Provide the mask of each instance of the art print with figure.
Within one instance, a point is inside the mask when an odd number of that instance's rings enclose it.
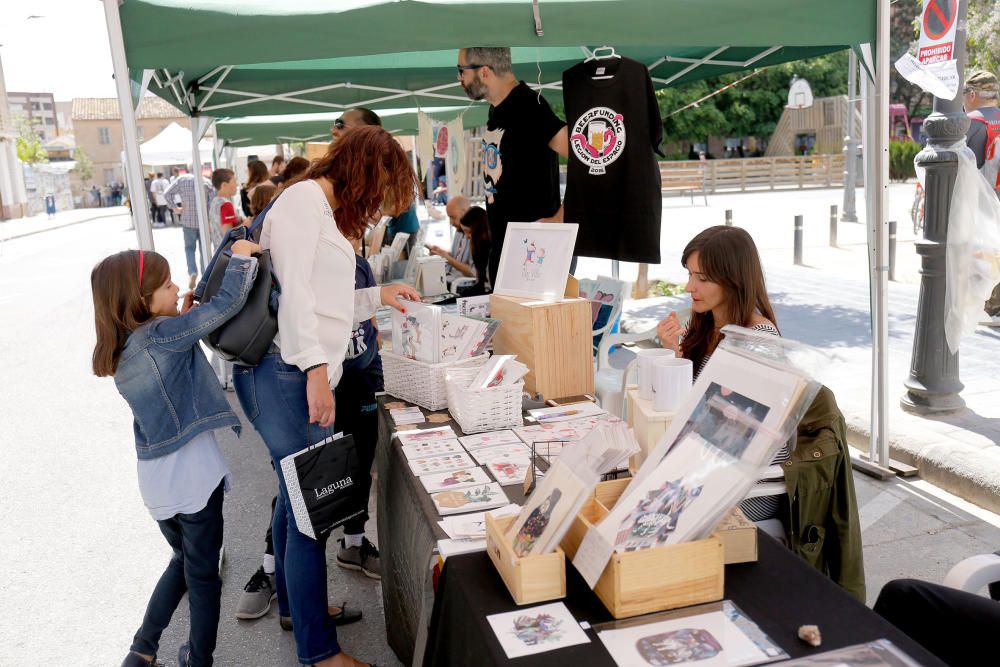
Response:
[[[495,483],[487,483],[458,490],[448,490],[432,494],[431,498],[438,512],[443,516],[460,513],[486,510],[502,506],[509,503],[507,496],[499,485]]]
[[[615,543],[616,551],[634,551],[663,545],[676,528],[681,515],[701,492],[702,486],[685,485],[683,479],[667,481],[647,493],[620,524]]]
[[[558,602],[486,617],[506,655],[510,659],[554,650],[570,646],[589,643],[589,639],[576,620],[563,603]]]
[[[418,478],[428,493],[434,493],[443,491],[463,489],[472,486],[487,484],[490,482],[489,476],[480,467],[475,467],[441,473],[436,473],[422,476]]]
[[[393,352],[411,359],[428,363],[436,363],[438,359],[440,316],[440,307],[407,301],[405,302],[406,312],[392,311],[392,330]]]
[[[707,442],[726,454],[739,460],[756,434],[758,425],[766,418],[770,410],[769,406],[753,400],[715,382],[711,382],[678,436],[678,442],[692,432],[696,433]]]
[[[517,518],[507,530],[505,536],[517,556],[540,555],[553,551],[568,529],[599,479],[599,474],[576,468],[557,460],[548,470],[524,504]]]
[[[494,287],[494,294],[555,300],[563,297],[575,245],[578,225],[571,223],[509,223],[504,241],[496,283]]]

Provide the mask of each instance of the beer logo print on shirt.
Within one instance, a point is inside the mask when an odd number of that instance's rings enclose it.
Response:
[[[504,129],[486,130],[483,140],[483,177],[486,203],[493,204],[497,190],[496,186],[502,175],[502,157],[500,146],[504,133]]]
[[[607,166],[619,158],[623,151],[626,139],[623,115],[607,107],[595,107],[583,114],[574,125],[570,141],[573,153],[580,161],[589,166],[589,174],[605,174]]]

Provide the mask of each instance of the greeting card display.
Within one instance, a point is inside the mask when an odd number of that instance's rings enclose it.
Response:
[[[488,484],[490,480],[488,476],[480,467],[469,468],[442,473],[436,473],[422,476],[418,478],[428,493],[434,493],[449,490],[456,490],[478,485]]]
[[[460,437],[459,440],[464,447],[471,452],[472,451],[481,448],[504,444],[517,444],[522,442],[512,430],[500,430],[479,434]]]
[[[529,457],[510,456],[489,459],[484,462],[485,466],[501,486],[518,485],[523,484],[531,467],[531,462]]]
[[[564,604],[560,602],[486,617],[508,659],[550,651],[569,646],[589,643],[590,640]]]
[[[493,294],[510,296],[557,300],[563,296],[575,245],[579,225],[572,223],[553,224],[547,223],[509,223],[501,254],[499,270],[493,289]]]
[[[436,440],[456,439],[456,434],[449,425],[440,427],[399,432],[397,436],[401,444],[405,446],[414,444],[432,442]]]
[[[441,312],[441,307],[408,301],[406,305],[406,313],[392,310],[392,339],[394,352],[408,358],[428,363],[436,363],[438,356],[439,332]]]
[[[475,463],[466,453],[458,453],[439,456],[418,458],[407,460],[414,475],[419,477],[425,475],[436,473],[446,472],[476,467]]]
[[[405,445],[402,448],[404,454],[408,460],[450,454],[464,453],[464,449],[457,439],[446,439],[428,442]]]
[[[789,657],[762,630],[729,601],[625,622],[612,623],[598,628],[598,636],[619,667],[630,667],[634,665],[669,665],[693,663],[701,667],[742,667],[767,663]]]
[[[524,458],[526,459],[530,456],[530,452],[529,448],[520,443],[512,443],[473,450],[469,453],[480,465],[490,460],[506,457]]]
[[[591,491],[599,480],[599,475],[591,470],[572,467],[558,460],[550,468],[541,482],[526,502],[521,512],[506,534],[516,556],[521,557],[549,552],[556,546],[570,526]]]
[[[509,500],[499,485],[495,483],[487,483],[458,490],[449,490],[431,494],[431,499],[436,509],[442,516],[490,509],[508,504]]]

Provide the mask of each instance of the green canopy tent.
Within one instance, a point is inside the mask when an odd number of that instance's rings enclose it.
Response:
[[[137,157],[133,102],[146,85],[193,116],[195,127],[203,133],[207,117],[239,114],[243,116],[344,109],[357,104],[381,109],[466,103],[454,70],[456,49],[473,45],[512,46],[517,75],[552,95],[558,95],[560,73],[602,45],[613,45],[619,53],[648,65],[657,85],[665,86],[848,48],[856,49],[868,74],[865,150],[873,292],[873,333],[878,415],[873,414],[873,431],[879,442],[878,461],[889,462],[884,418],[887,369],[882,353],[888,336],[885,305],[887,226],[884,215],[888,177],[888,0],[492,0],[259,0],[204,0],[193,7],[190,0],[103,0],[123,117],[129,180],[135,192],[142,179]],[[153,247],[147,212],[139,206],[135,213],[140,246]]]

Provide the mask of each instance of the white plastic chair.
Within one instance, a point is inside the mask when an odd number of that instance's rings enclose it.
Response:
[[[627,387],[630,382],[635,382],[630,378],[635,374],[636,362],[634,357],[623,371],[610,366],[609,353],[612,346],[651,340],[656,337],[656,327],[646,331],[635,333],[617,333],[604,335],[598,348],[596,361],[595,384],[595,391],[599,402],[602,407],[622,419],[626,419],[627,415],[626,403]]]
[[[995,583],[1000,582],[1000,554],[981,554],[964,559],[953,567],[944,578],[943,585],[977,595],[981,589]]]
[[[787,487],[783,479],[779,481],[769,481],[754,484],[744,499],[768,496],[779,495],[787,493]],[[773,518],[754,522],[758,529],[763,531],[787,546],[787,540],[784,526],[778,518]],[[758,478],[762,480],[773,480],[777,477],[783,477],[783,469],[777,465],[770,465],[761,470]]]

